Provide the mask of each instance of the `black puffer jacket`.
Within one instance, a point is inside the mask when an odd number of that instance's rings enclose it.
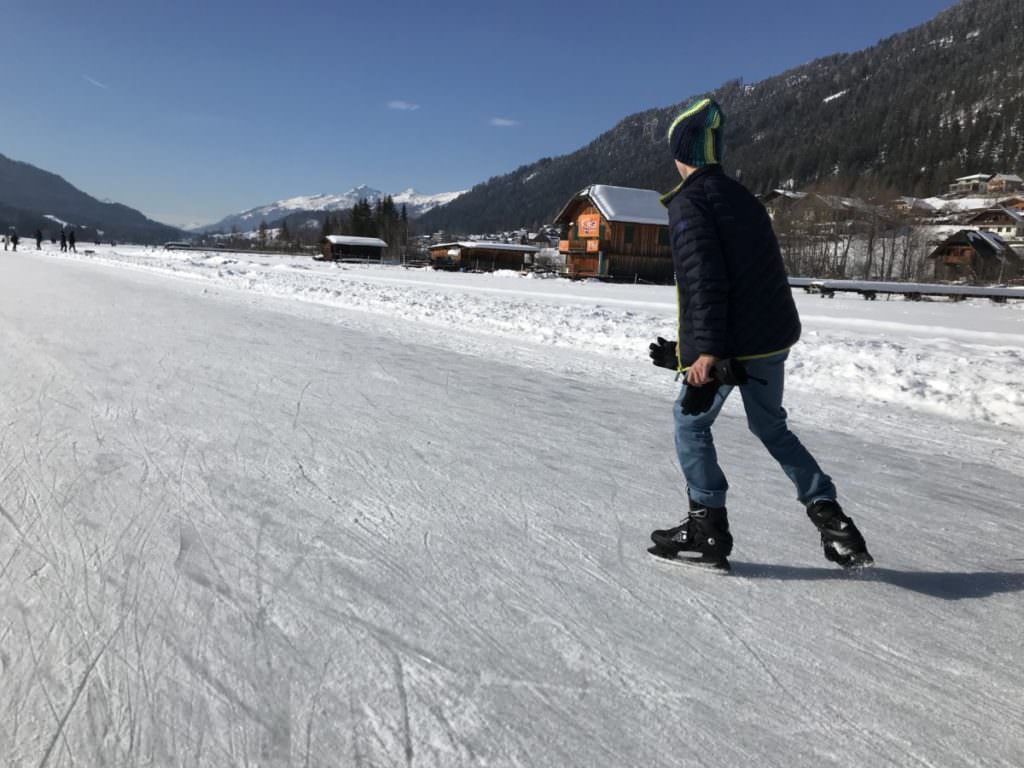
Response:
[[[680,370],[690,366],[703,352],[720,358],[754,357],[788,349],[799,339],[801,326],[773,228],[765,208],[743,185],[725,175],[719,165],[709,165],[693,173],[678,189],[663,198],[669,210],[671,240],[678,298]]]

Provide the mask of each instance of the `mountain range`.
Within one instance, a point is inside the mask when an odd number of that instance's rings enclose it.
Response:
[[[663,135],[674,116],[695,97],[708,94],[720,101],[727,115],[725,168],[757,193],[781,186],[851,195],[901,194],[929,196],[943,191],[950,180],[969,173],[1024,173],[1024,60],[1019,51],[1024,35],[1024,0],[963,0],[930,21],[859,52],[827,56],[753,84],[733,80],[706,94],[695,94],[669,106],[633,114],[574,153],[541,159],[463,191],[424,196],[410,189],[392,196],[397,206],[405,205],[419,232],[484,233],[549,223],[568,199],[585,186],[596,183],[668,190],[679,182]],[[80,227],[80,239],[90,238],[90,230],[103,230],[105,239],[159,242],[184,236],[180,229],[156,222],[128,206],[97,200],[55,174],[0,155],[0,227],[16,226],[24,237],[39,228],[51,236],[60,221]],[[349,209],[360,199],[380,200],[385,194],[365,185],[344,193],[294,197],[244,211],[192,231],[197,233],[247,231],[288,219],[290,228],[319,225],[328,213]]]
[[[972,172],[1024,172],[1024,57],[1019,46],[1024,38],[1024,0],[964,0],[923,25],[894,35],[863,51],[824,57],[757,83],[728,82],[708,94],[695,94],[670,106],[633,114],[580,150],[564,156],[542,159],[477,185],[451,203],[427,212],[417,225],[420,232],[480,233],[549,223],[567,200],[581,188],[597,183],[667,190],[679,182],[664,136],[674,116],[696,96],[711,95],[721,103],[727,116],[725,168],[757,193],[783,185],[798,188],[819,187],[840,194],[881,194],[932,195],[943,191],[952,179]]]
[[[360,185],[340,194],[321,194],[309,196],[299,196],[281,200],[227,216],[215,223],[198,227],[191,231],[200,234],[219,232],[227,233],[234,228],[241,232],[255,230],[262,221],[272,224],[300,213],[313,212],[321,213],[349,210],[361,199],[374,203],[386,197],[385,193],[365,185]],[[414,189],[410,188],[391,197],[398,208],[404,205],[410,218],[416,218],[437,207],[455,200],[465,192],[453,192],[428,195],[419,193]]]
[[[127,240],[143,243],[162,242],[180,237],[183,233],[179,229],[153,221],[137,210],[121,204],[101,201],[81,191],[59,176],[27,163],[17,161],[0,154],[0,223],[5,231],[10,227],[16,227],[21,237],[31,237],[38,228],[48,237],[55,236],[62,222],[76,226],[80,239],[98,238],[97,231],[102,231],[104,239]]]

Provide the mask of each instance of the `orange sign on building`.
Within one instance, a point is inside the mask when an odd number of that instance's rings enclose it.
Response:
[[[586,214],[579,217],[577,223],[578,236],[581,238],[597,238],[600,234],[600,228],[601,218],[599,214]]]
[[[586,245],[586,253],[598,253],[600,249],[600,240],[587,240]]]

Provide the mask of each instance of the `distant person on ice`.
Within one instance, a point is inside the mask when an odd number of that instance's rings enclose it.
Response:
[[[19,237],[16,230],[12,232],[10,240],[13,251],[17,251],[17,247],[19,242]]]
[[[61,230],[60,251],[62,252],[66,252],[68,247],[67,244],[67,240],[65,231],[62,226]]]
[[[75,230],[72,228],[69,233],[68,238],[68,250],[72,252],[77,252],[76,247],[76,239]]]
[[[669,145],[683,182],[661,199],[668,209],[678,308],[679,343],[660,339],[649,348],[654,364],[684,373],[684,384],[675,404],[675,446],[688,489],[689,514],[680,526],[653,532],[651,554],[674,559],[682,552],[698,553],[697,563],[726,570],[733,543],[726,512],[727,480],[718,462],[711,429],[728,396],[738,385],[749,425],[796,487],[796,496],[819,531],[826,558],[846,568],[871,564],[863,537],[836,501],[837,491],[831,479],[787,426],[787,415],[782,405],[785,364],[790,348],[799,340],[801,326],[775,234],[766,210],[748,190],[721,169],[725,118],[720,107],[712,98],[695,101],[675,119],[668,131]]]
[[[41,250],[41,244],[43,239],[43,235],[42,231],[37,229],[35,234],[36,244],[37,250]]]

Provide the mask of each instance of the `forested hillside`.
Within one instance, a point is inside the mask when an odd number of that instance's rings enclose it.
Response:
[[[24,237],[41,228],[47,237],[55,237],[58,226],[47,214],[78,228],[81,235],[96,238],[96,230],[103,231],[105,239],[129,240],[142,243],[162,242],[182,236],[181,230],[152,220],[140,212],[122,204],[101,201],[79,190],[60,176],[27,163],[17,161],[0,154],[0,225],[5,230],[11,226],[17,227]]]
[[[1024,172],[1024,3],[1019,0],[966,0],[929,22],[857,53],[828,56],[758,83],[729,82],[709,93],[721,102],[728,116],[726,168],[757,192],[788,183],[798,188],[827,181],[837,192],[867,194],[887,189],[906,194],[933,194],[943,190],[950,179],[971,172]],[[684,94],[678,104],[632,115],[582,149],[556,159],[546,158],[480,184],[462,197],[425,215],[419,222],[420,232],[442,229],[455,233],[485,232],[549,222],[569,196],[592,182],[667,190],[678,181],[663,138],[671,119],[695,94]]]

